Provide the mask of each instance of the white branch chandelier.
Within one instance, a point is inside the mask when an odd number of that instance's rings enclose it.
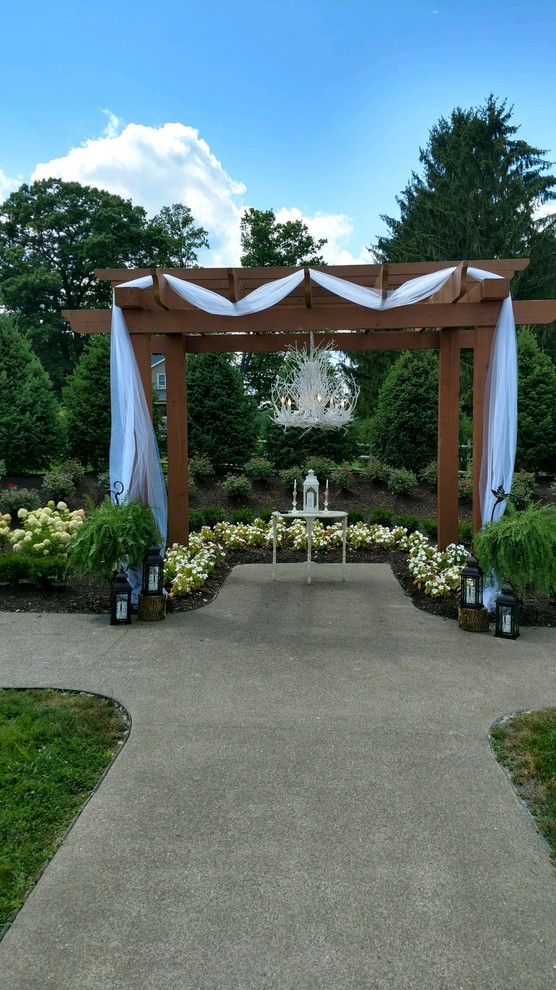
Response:
[[[312,333],[310,334],[310,351],[291,350],[286,360],[286,368],[283,377],[278,376],[272,389],[273,423],[285,427],[332,429],[344,428],[352,421],[354,409],[359,395],[359,388],[351,377],[333,365],[330,359],[331,344],[315,348]]]

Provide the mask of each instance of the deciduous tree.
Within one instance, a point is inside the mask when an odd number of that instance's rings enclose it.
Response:
[[[287,221],[283,223],[278,222],[273,210],[262,211],[250,207],[243,215],[241,222],[241,245],[243,252],[240,263],[246,267],[269,267],[311,265],[321,265],[325,263],[319,252],[327,242],[326,239],[315,240],[309,232],[305,223],[300,220]]]
[[[82,337],[74,334],[61,316],[62,309],[103,308],[111,305],[111,285],[97,280],[94,273],[97,268],[148,266],[152,264],[176,266],[195,263],[197,248],[206,244],[206,231],[195,227],[189,209],[179,204],[163,208],[151,222],[143,209],[118,196],[97,188],[51,178],[23,185],[0,206],[0,292],[5,308],[16,314],[58,390],[62,387],[66,375],[74,367],[83,346]]]
[[[204,228],[195,226],[195,221],[190,208],[180,203],[176,203],[170,206],[164,206],[149,224],[149,228],[152,240],[151,264],[176,267],[180,268],[195,267],[198,261],[198,250],[209,247],[208,233]]]
[[[262,211],[250,207],[244,214],[241,221],[241,244],[243,252],[240,263],[246,267],[288,267],[304,265],[324,265],[324,259],[319,253],[326,243],[326,239],[315,240],[310,234],[306,225],[302,220],[278,222],[273,210]],[[270,355],[257,353],[243,353],[241,360],[241,370],[249,387],[254,387],[259,399],[261,398],[258,383],[262,380],[267,380],[270,372],[275,379],[282,365],[284,356],[280,351]],[[269,397],[269,391],[265,397]]]

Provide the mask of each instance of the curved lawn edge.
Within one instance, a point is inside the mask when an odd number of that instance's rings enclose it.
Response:
[[[131,715],[117,699],[103,693],[64,687],[0,686],[0,787],[7,782],[13,786],[5,788],[6,797],[0,809],[0,832],[2,871],[2,899],[0,903],[0,942],[12,925],[24,903],[108,774],[130,735],[132,723]],[[71,720],[62,718],[49,725],[45,712],[39,712],[39,704],[61,696],[108,702],[112,710],[105,709],[105,714],[112,717],[110,732],[117,736],[108,741],[106,728],[94,736],[84,710],[69,712],[72,717],[81,721],[71,736],[61,734],[72,727]],[[36,695],[25,712],[21,708],[19,723],[14,708],[10,714],[7,696],[20,697],[24,695]],[[47,822],[41,816],[45,794],[51,803],[58,801],[58,809]],[[81,752],[70,765],[65,757],[71,754],[72,747]],[[43,784],[38,795],[34,789],[36,780]],[[23,754],[18,762],[12,755],[19,749]],[[53,746],[56,733],[60,736],[60,747]],[[37,765],[42,766],[42,774],[32,775]],[[79,787],[77,792],[70,792],[70,786]],[[22,851],[17,844],[18,840],[26,847]],[[8,840],[11,835],[15,840],[11,847]],[[33,700],[37,708],[31,716]],[[48,739],[49,726],[54,738]],[[28,822],[34,826],[29,835]],[[30,725],[23,720],[30,715]],[[12,878],[16,871],[18,880]]]

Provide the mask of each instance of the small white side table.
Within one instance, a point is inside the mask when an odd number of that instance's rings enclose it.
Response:
[[[307,550],[307,583],[311,584],[312,542],[312,527],[315,519],[326,521],[341,519],[342,523],[342,580],[346,580],[346,548],[347,526],[347,512],[330,510],[324,511],[314,511],[293,510],[286,512],[277,512],[272,513],[273,535],[273,545],[272,576],[274,581],[276,576],[277,556],[277,522],[279,518],[289,520],[302,519],[306,520],[308,541]]]

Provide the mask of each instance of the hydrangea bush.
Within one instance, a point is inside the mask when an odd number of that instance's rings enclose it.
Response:
[[[66,576],[67,560],[67,546],[83,523],[85,514],[83,510],[70,511],[64,501],[55,505],[54,501],[49,501],[45,507],[32,510],[20,506],[17,515],[22,527],[10,531],[8,524],[9,516],[2,516],[0,524],[0,545],[9,552],[0,555],[1,570],[5,580],[16,581],[22,578],[36,582],[49,584],[63,582]]]
[[[43,556],[65,554],[67,546],[71,539],[83,524],[85,516],[84,509],[70,511],[65,502],[60,501],[57,505],[51,499],[45,507],[30,511],[24,508],[20,508],[17,514],[23,528],[13,530],[8,537],[14,551],[30,555],[42,554]]]
[[[9,542],[10,533],[11,513],[0,513],[0,548],[6,546]]]

